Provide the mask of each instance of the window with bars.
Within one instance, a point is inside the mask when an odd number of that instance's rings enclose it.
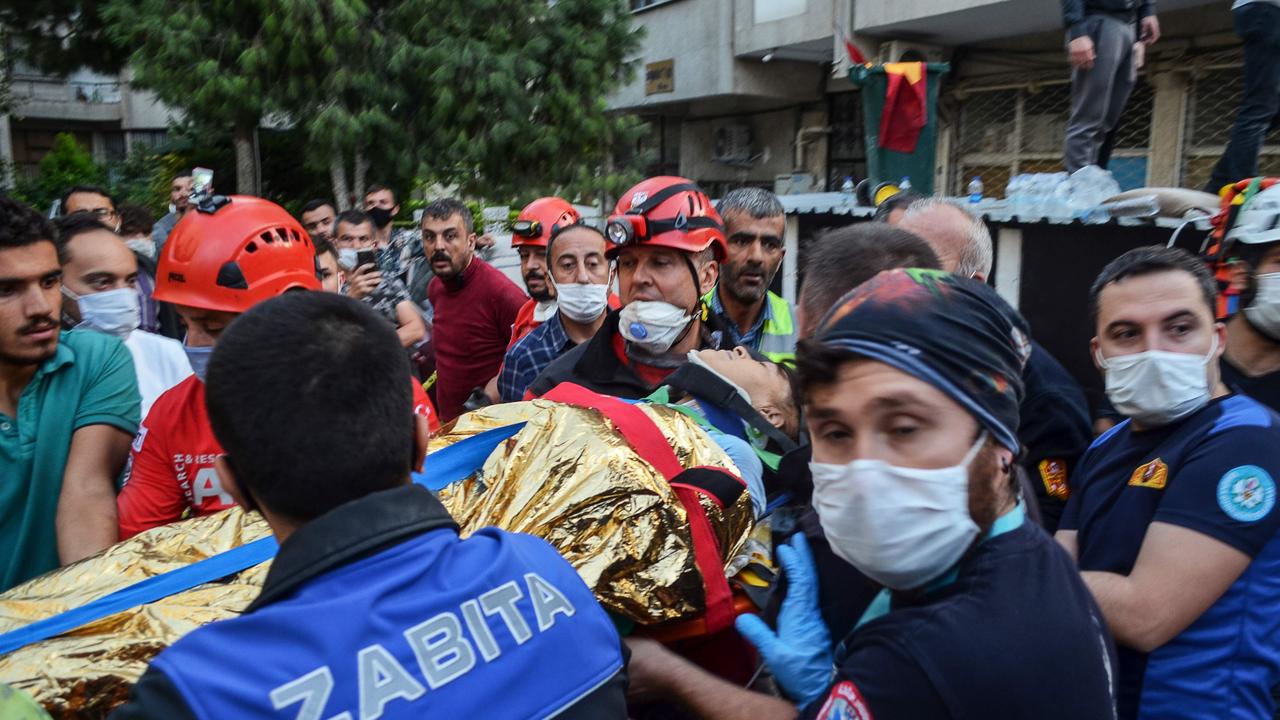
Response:
[[[1242,71],[1237,57],[1234,64],[1226,65],[1210,61],[1204,69],[1192,71],[1188,91],[1186,116],[1187,122],[1181,156],[1181,186],[1198,189],[1203,187],[1227,144],[1240,102],[1242,89]],[[1259,155],[1259,175],[1280,176],[1280,127],[1274,127],[1266,139]]]
[[[959,112],[951,192],[959,195],[974,176],[981,178],[989,195],[1001,196],[1010,178],[1016,174],[1062,172],[1063,141],[1070,112],[1070,82],[1064,80],[1014,86],[964,88],[952,93],[952,101]],[[1120,123],[1114,132],[1109,167],[1124,190],[1146,185],[1153,99],[1152,87],[1140,78],[1128,102]]]
[[[852,177],[855,182],[867,176],[864,130],[860,94],[856,91],[829,95],[829,125],[826,190],[839,190],[845,177]]]

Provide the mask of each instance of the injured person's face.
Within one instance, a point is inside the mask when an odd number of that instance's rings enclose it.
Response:
[[[728,350],[702,350],[690,353],[691,360],[705,366],[740,388],[748,395],[749,402],[768,422],[788,436],[794,439],[798,430],[799,418],[797,406],[793,399],[792,388],[789,376],[780,364],[754,356],[744,347],[739,346]]]

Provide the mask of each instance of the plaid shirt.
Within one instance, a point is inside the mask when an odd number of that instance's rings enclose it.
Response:
[[[710,310],[721,320],[724,328],[733,344],[747,347],[758,351],[762,337],[762,330],[767,319],[771,318],[771,307],[767,299],[757,320],[746,334],[740,334],[737,324],[733,319],[729,317],[719,297],[719,288],[717,287],[711,294]]]
[[[505,356],[498,385],[502,402],[514,402],[522,400],[528,388],[542,371],[553,361],[575,346],[563,328],[557,312],[510,348]]]

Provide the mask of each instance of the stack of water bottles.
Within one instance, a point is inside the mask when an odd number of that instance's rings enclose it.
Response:
[[[1106,203],[1108,199],[1120,193],[1120,187],[1110,172],[1091,164],[1069,175],[1065,172],[1022,174],[1013,176],[1006,187],[1006,201],[1010,212],[1023,219],[1044,218],[1057,219],[1077,219],[1086,223],[1099,223],[1118,216],[1152,216],[1158,214],[1159,208],[1156,196],[1146,196],[1122,202]]]

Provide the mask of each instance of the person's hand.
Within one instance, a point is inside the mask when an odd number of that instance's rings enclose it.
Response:
[[[1093,67],[1096,56],[1093,40],[1088,36],[1084,35],[1070,41],[1068,46],[1070,63],[1073,68],[1087,70]]]
[[[1160,28],[1158,20],[1154,14],[1143,18],[1140,22],[1139,33],[1139,40],[1149,47],[1160,39]]]
[[[789,585],[779,613],[776,633],[757,615],[741,615],[736,620],[737,630],[759,650],[781,688],[802,708],[827,693],[832,678],[833,664],[830,635],[819,610],[816,570],[812,554],[803,533],[796,533],[788,544],[778,546],[778,557],[786,575]]]
[[[349,297],[359,300],[371,294],[382,282],[382,275],[375,264],[366,264],[355,270],[348,278],[347,293]]]
[[[491,235],[487,233],[478,236],[476,242],[476,249],[483,249],[491,247],[496,244],[496,239]]]
[[[630,702],[640,704],[650,703],[663,699],[667,694],[666,678],[683,660],[655,640],[629,636],[624,640],[630,651],[630,657],[627,665],[628,685],[627,695]]]

